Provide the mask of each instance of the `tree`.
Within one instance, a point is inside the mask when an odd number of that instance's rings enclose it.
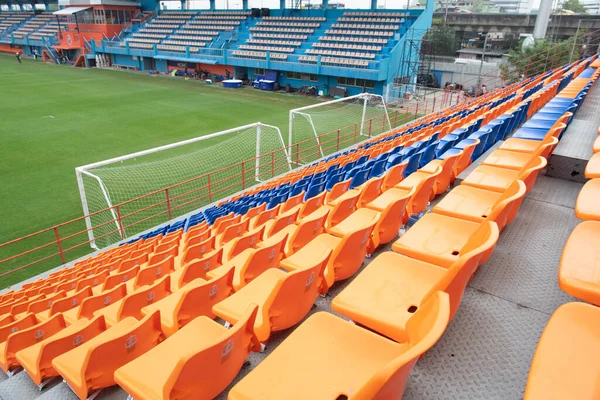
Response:
[[[429,30],[425,39],[429,42],[431,53],[432,55],[449,56],[456,56],[456,49],[455,30],[451,26],[445,25],[441,25]],[[430,50],[424,46],[422,50],[423,52],[427,52]]]
[[[487,3],[483,0],[473,0],[472,3],[471,7],[471,11],[475,13],[479,13],[484,11],[484,7],[486,4]]]
[[[582,41],[581,34],[577,37],[573,37],[563,41],[553,43],[548,41],[536,41],[534,45],[529,47],[524,48],[520,45],[515,49],[509,50],[508,64],[504,64],[500,66],[503,81],[509,84],[519,80],[522,77],[530,77],[551,69],[561,66],[569,62],[573,48],[574,40],[576,40],[576,45],[572,56],[572,60],[578,59],[580,55]]]
[[[562,5],[562,10],[568,10],[573,12],[575,13],[584,14],[588,13],[586,7],[579,1],[581,0],[565,0]]]

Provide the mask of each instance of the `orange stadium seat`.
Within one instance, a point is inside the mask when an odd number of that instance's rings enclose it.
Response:
[[[237,324],[243,316],[246,310],[252,303],[260,306],[254,324],[254,332],[259,342],[266,342],[272,332],[283,330],[295,325],[307,315],[319,294],[320,287],[324,278],[324,270],[331,254],[331,250],[326,250],[321,256],[314,259],[317,264],[288,273],[276,268],[269,269],[260,275],[254,280],[237,292],[216,304],[213,308],[214,313],[222,319],[232,324]]]
[[[485,219],[496,222],[501,230],[513,219],[517,212],[526,190],[525,184],[521,180],[516,180],[502,193],[477,188],[465,185],[460,185],[456,187],[443,198],[436,206],[432,208],[432,212],[434,213],[475,222],[481,222]]]
[[[288,271],[292,271],[309,267],[317,264],[315,258],[319,257],[327,250],[331,250],[332,254],[325,270],[325,282],[327,289],[331,287],[335,281],[346,279],[353,275],[361,266],[368,250],[368,242],[377,221],[375,218],[370,221],[363,221],[363,225],[356,226],[342,238],[326,233],[318,236],[297,252],[281,261],[281,266]],[[323,288],[322,293],[328,291]]]
[[[115,370],[142,355],[164,340],[164,335],[160,328],[160,314],[156,312],[145,317],[139,321],[131,317],[127,317],[111,328],[101,333],[71,350],[54,358],[52,362],[53,368],[63,377],[70,387],[81,400],[86,399],[91,391],[115,385],[114,374]]]
[[[142,313],[145,315],[150,314],[156,310],[160,311],[162,331],[168,336],[172,336],[175,332],[195,318],[201,315],[214,319],[213,306],[229,296],[233,293],[233,283],[234,267],[230,265],[228,270],[223,269],[224,274],[208,281],[199,278],[189,283],[179,290],[146,307],[142,308]]]
[[[598,398],[598,377],[600,373],[600,367],[597,356],[600,352],[600,309],[589,304],[575,303],[566,303],[561,306],[553,313],[544,330],[537,346],[530,370],[524,396],[524,400],[569,399],[593,399]]]
[[[584,221],[575,227],[568,239],[563,250],[558,273],[558,280],[560,288],[570,295],[600,307],[600,277],[597,271],[598,260],[600,259],[600,222],[596,221]]]
[[[418,309],[438,290],[447,292],[450,297],[450,319],[454,316],[459,306],[468,282],[478,266],[481,256],[495,245],[500,234],[496,223],[487,222],[481,235],[478,235],[461,256],[447,269],[430,263],[392,252],[385,252],[376,257],[332,302],[332,309],[358,323],[399,342],[408,341],[406,324]]]
[[[479,236],[486,233],[490,227],[484,222],[473,222],[438,214],[430,213],[424,216],[392,245],[392,251],[448,269],[459,257],[468,252],[474,243],[478,242]]]
[[[251,332],[257,312],[256,305],[248,308],[238,323],[233,328],[228,329],[206,317],[198,317],[160,344],[119,368],[114,373],[115,381],[134,398],[171,399],[178,398],[213,399],[231,383],[240,370],[251,351],[257,351],[261,348]]]
[[[402,397],[409,375],[418,358],[436,343],[443,333],[449,321],[449,303],[447,294],[438,291],[421,309],[416,312],[407,325],[409,340],[403,343],[397,343],[325,312],[315,313],[290,334],[273,352],[231,389],[227,398],[234,400],[259,399],[264,400],[289,398],[290,392],[298,399],[312,399],[323,398],[389,399]]]
[[[45,380],[59,375],[53,367],[51,362],[54,358],[71,350],[74,348],[83,344],[106,330],[103,316],[99,316],[91,319],[82,319],[67,327],[61,330],[54,335],[21,350],[16,353],[16,358],[31,378],[36,385],[41,385]]]

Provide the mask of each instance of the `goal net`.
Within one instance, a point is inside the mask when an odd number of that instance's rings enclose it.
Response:
[[[353,145],[368,138],[390,130],[391,126],[383,96],[367,93],[353,96],[291,110],[289,116],[289,149],[292,162],[296,165],[300,165],[308,163]]]
[[[90,242],[93,248],[101,248],[149,229],[174,218],[190,212],[290,170],[290,160],[280,130],[276,127],[259,123],[248,125],[76,168],[77,179]]]

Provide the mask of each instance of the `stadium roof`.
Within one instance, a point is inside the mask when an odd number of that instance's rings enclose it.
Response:
[[[55,15],[72,15],[79,12],[92,8],[92,7],[87,6],[89,7],[71,7],[61,10],[52,13]]]

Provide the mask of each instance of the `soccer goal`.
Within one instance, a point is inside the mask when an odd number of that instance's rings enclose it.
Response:
[[[296,166],[308,163],[353,145],[368,138],[390,130],[391,126],[385,102],[381,95],[365,93],[357,95],[290,110],[289,116],[289,133],[288,142],[291,159]]]
[[[291,162],[279,128],[259,123],[252,124],[87,165],[76,168],[77,180],[91,246],[96,249],[104,247],[154,227],[171,219],[185,214],[290,170]]]

